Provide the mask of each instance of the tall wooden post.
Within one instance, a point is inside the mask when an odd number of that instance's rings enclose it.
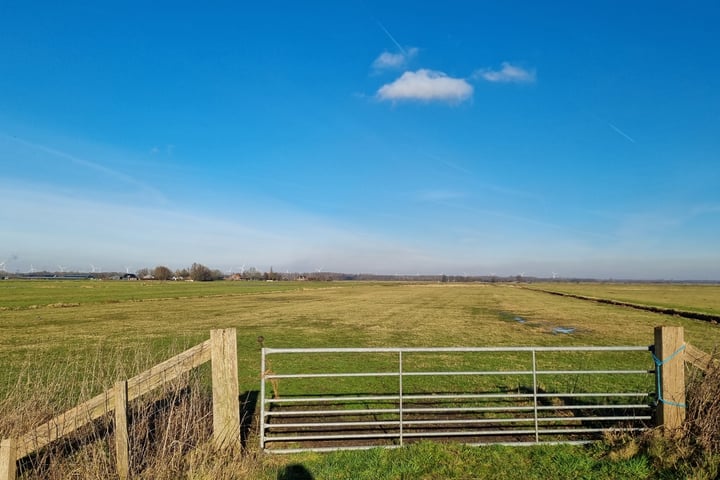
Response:
[[[116,381],[114,391],[115,419],[115,429],[116,459],[118,476],[122,480],[128,480],[130,473],[129,442],[127,409],[128,399],[128,386],[127,381]]]
[[[0,480],[15,480],[16,476],[16,441],[12,437],[7,439],[3,439],[0,443]]]
[[[655,367],[660,369],[659,392],[659,399],[657,415],[657,425],[662,427],[669,432],[679,429],[683,424],[685,417],[685,387],[684,364],[684,331],[682,327],[661,326],[654,329],[655,344],[655,355],[661,364]]]
[[[240,448],[240,413],[238,375],[236,329],[211,330],[211,350],[213,405],[213,436],[216,447],[220,449],[231,448]]]

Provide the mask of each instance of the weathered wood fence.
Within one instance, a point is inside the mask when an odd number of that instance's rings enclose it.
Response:
[[[213,440],[218,449],[240,448],[240,415],[236,336],[236,329],[211,330],[210,339],[183,352],[129,379],[116,382],[114,387],[52,419],[20,437],[3,439],[0,445],[0,480],[14,480],[16,476],[16,465],[18,461],[103,416],[115,412],[115,430],[117,471],[122,480],[130,477],[130,465],[127,406],[129,402],[176,379],[185,373],[209,361],[212,365]]]

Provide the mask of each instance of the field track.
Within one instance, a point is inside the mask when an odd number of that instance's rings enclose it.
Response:
[[[720,315],[682,310],[674,308],[662,307],[650,305],[645,305],[616,300],[555,291],[544,289],[533,288],[533,290],[547,293],[553,295],[590,301],[600,303],[625,307],[657,313],[681,317],[690,319],[706,321],[715,324],[720,323]]]

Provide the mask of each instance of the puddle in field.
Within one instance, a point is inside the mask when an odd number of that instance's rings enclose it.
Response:
[[[510,322],[514,322],[523,324],[527,323],[527,320],[521,316],[517,315],[507,312],[500,312],[499,315],[501,320]]]
[[[575,334],[577,329],[574,327],[568,327],[562,326],[550,327],[547,323],[542,321],[538,322],[530,322],[525,318],[519,315],[509,312],[500,312],[499,317],[502,321],[522,324],[531,327],[536,327],[547,328],[553,335],[570,335]]]

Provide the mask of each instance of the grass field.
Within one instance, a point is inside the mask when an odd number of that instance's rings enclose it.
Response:
[[[640,283],[629,284],[621,283],[563,283],[559,282],[538,284],[537,286],[545,290],[599,298],[635,304],[675,309],[675,310],[720,315],[720,297],[717,285]]]
[[[13,412],[7,399],[17,399],[31,389],[43,392],[61,376],[67,385],[50,393],[48,402],[60,411],[111,386],[117,378],[128,377],[209,337],[210,328],[237,328],[240,392],[258,390],[260,374],[258,336],[263,336],[267,347],[620,345],[650,345],[653,341],[653,328],[658,325],[683,325],[687,341],[706,351],[712,351],[720,341],[720,327],[713,324],[551,295],[510,284],[309,283],[213,282],[205,283],[62,281],[4,281],[0,283],[0,400],[0,413]],[[720,286],[593,286],[562,285],[569,292],[660,305],[670,305],[706,312],[717,312]],[[387,476],[337,476],[332,469],[373,470],[372,462],[390,462],[394,455],[412,454],[380,452],[349,458],[344,454],[261,459],[257,476],[277,479],[290,462],[303,462],[319,478],[437,478],[431,463],[406,471],[388,470]],[[589,469],[627,468],[643,473],[651,467],[639,460],[627,460],[635,464],[600,465],[599,453],[562,448],[557,454],[587,459]],[[494,453],[466,453],[467,449],[452,447],[473,458],[474,469],[483,469]],[[15,433],[22,423],[0,422],[0,438]],[[553,334],[554,327],[574,327],[572,335]],[[645,476],[597,475],[583,478],[649,478]],[[533,451],[512,454],[524,466]],[[467,478],[459,466],[445,478]],[[517,466],[492,478],[510,478]],[[431,454],[432,446],[418,446],[424,456]],[[536,474],[524,478],[551,478]],[[520,315],[526,323],[511,320]],[[447,455],[445,449],[431,455]]]

